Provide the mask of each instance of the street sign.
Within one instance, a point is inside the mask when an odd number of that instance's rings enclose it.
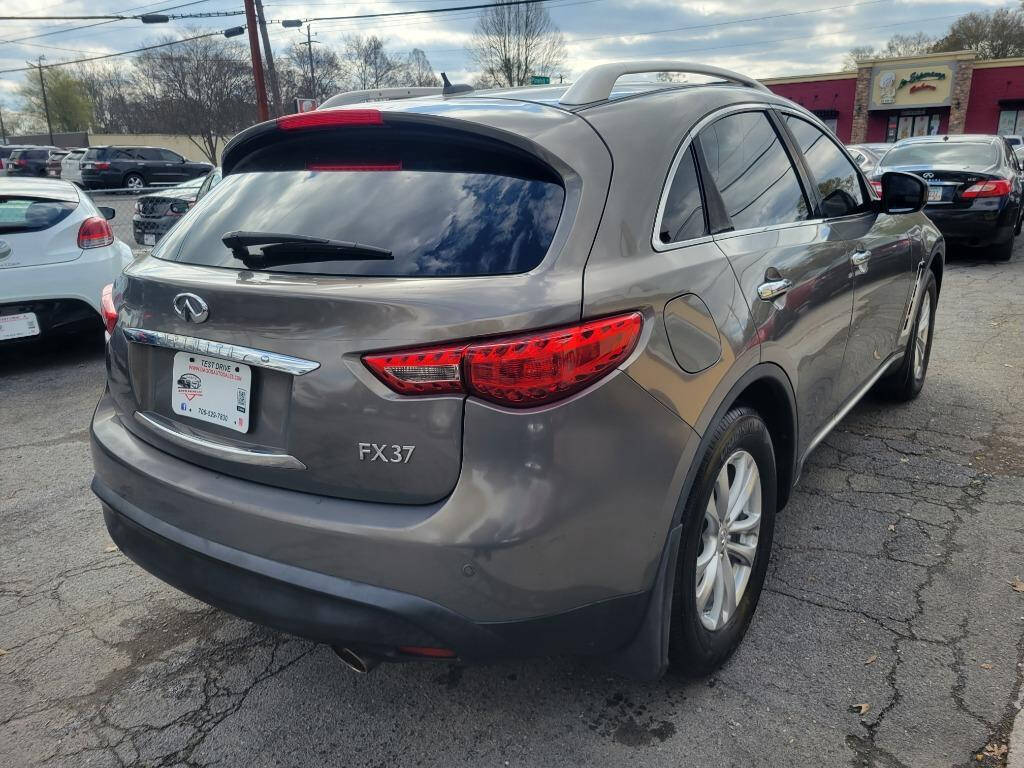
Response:
[[[296,98],[295,100],[296,112],[301,113],[314,111],[317,107],[318,103],[315,99],[305,98]]]
[[[531,76],[531,85],[550,85],[550,76]]]

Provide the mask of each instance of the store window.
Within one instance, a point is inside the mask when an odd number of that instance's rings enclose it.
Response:
[[[891,115],[888,120],[886,142],[892,142],[914,136],[938,135],[942,116],[938,113],[929,114],[919,113],[908,113],[904,112],[897,115]]]
[[[1000,111],[997,133],[1000,135],[1012,135],[1024,133],[1024,109],[1004,109]]]

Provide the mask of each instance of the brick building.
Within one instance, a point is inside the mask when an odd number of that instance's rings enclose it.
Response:
[[[848,143],[891,142],[906,136],[947,133],[1024,134],[1024,58],[977,60],[971,50],[901,58],[862,61],[857,71],[766,79],[762,81],[773,91],[802,105],[816,114],[830,126],[841,140]]]

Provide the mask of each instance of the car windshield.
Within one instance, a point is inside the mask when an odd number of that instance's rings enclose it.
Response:
[[[0,196],[0,233],[11,233],[37,231],[49,228],[66,218],[76,207],[76,203],[65,201],[44,199],[20,196]]]
[[[881,163],[885,166],[938,165],[965,165],[985,167],[998,164],[998,150],[993,144],[978,142],[923,142],[894,147],[884,157]]]

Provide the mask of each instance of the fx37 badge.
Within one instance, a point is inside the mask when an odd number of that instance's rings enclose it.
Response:
[[[398,445],[361,442],[358,447],[360,461],[381,461],[387,463],[408,463],[415,449],[415,445]]]

